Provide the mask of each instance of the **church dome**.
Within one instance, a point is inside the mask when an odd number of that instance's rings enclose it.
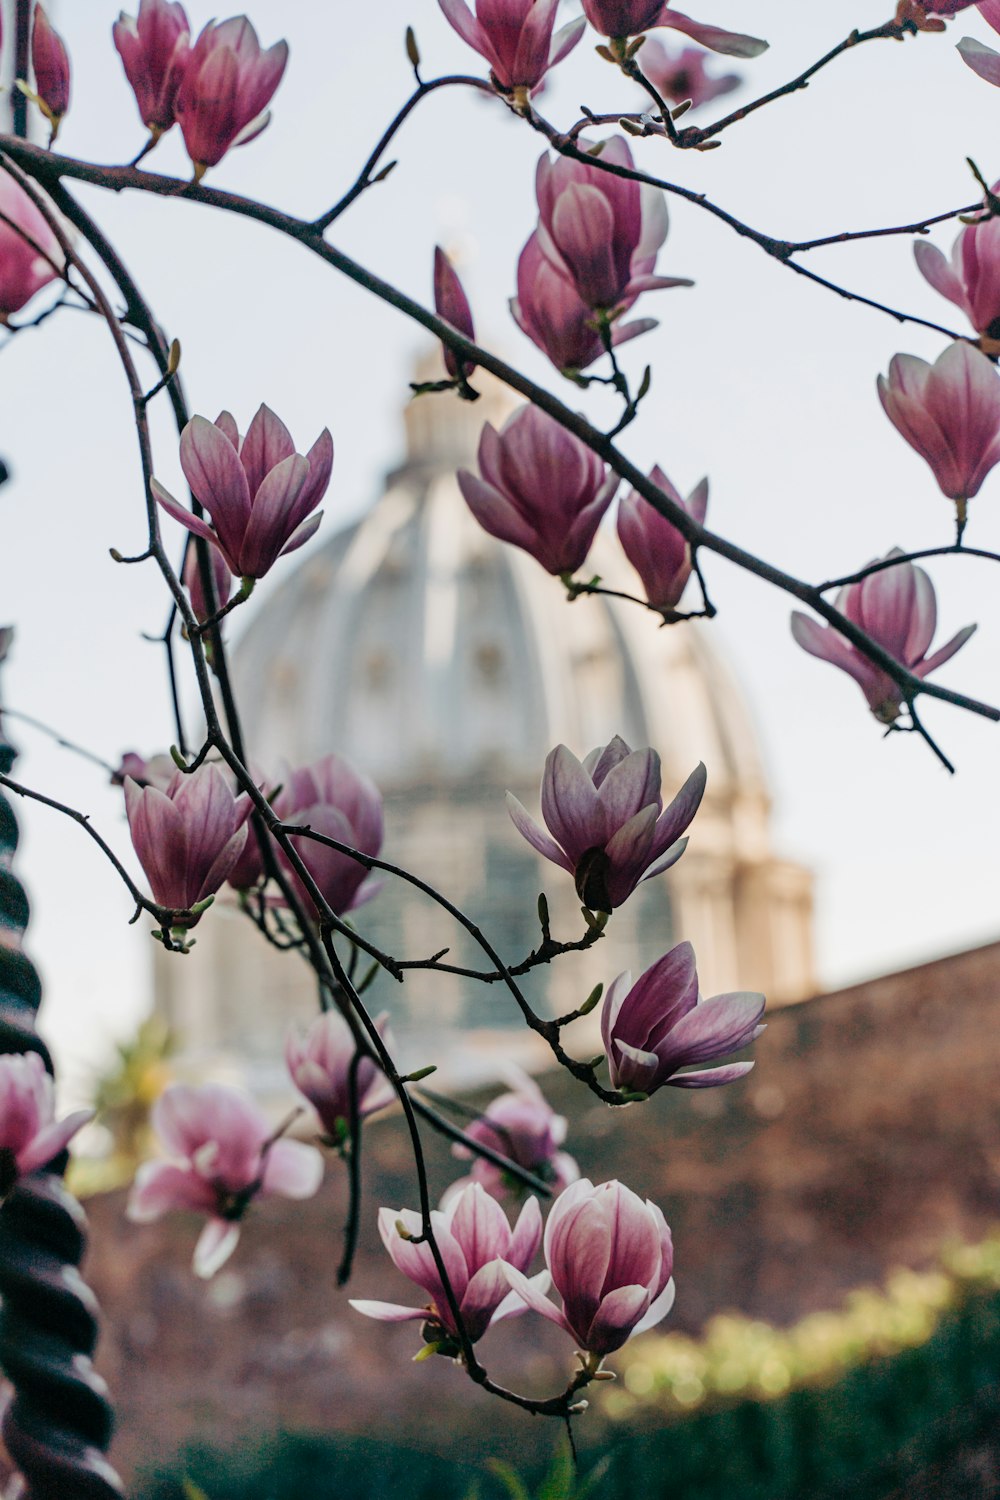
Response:
[[[694,942],[704,994],[739,989],[763,990],[772,1004],[800,998],[813,989],[810,873],[772,855],[769,795],[750,712],[705,622],[659,628],[656,618],[633,603],[600,595],[566,601],[564,589],[532,557],[483,533],[460,496],[455,468],[473,464],[483,420],[501,424],[514,405],[504,387],[480,374],[475,404],[448,394],[421,396],[405,408],[406,456],[369,512],[311,553],[260,606],[233,652],[232,666],[252,763],[264,775],[338,751],[375,780],[385,796],[386,858],[441,891],[487,933],[507,963],[518,964],[539,942],[536,895],[545,891],[557,940],[580,938],[583,921],[571,879],[528,847],[507,817],[503,793],[510,788],[535,812],[545,755],[561,741],[580,756],[619,733],[634,747],[650,745],[661,755],[664,797],[670,799],[700,760],[708,767],[708,787],[684,858],[666,875],[644,883],[614,916],[594,952],[568,954],[522,981],[539,1014],[564,1014],[626,967],[639,973],[683,937]],[[266,945],[233,910],[203,928],[191,961],[158,966],[158,1000],[195,1076],[224,1067],[264,1095],[285,1087],[278,1058],[289,1019],[308,1020],[316,1005],[307,970]],[[496,1069],[498,1052],[536,1067],[542,1060],[503,990],[416,968],[401,986],[380,979],[375,1005],[389,1005],[397,1035],[418,1064],[432,1056],[451,1077],[468,1081]],[[458,969],[481,969],[484,957],[469,935],[409,884],[389,877],[377,898],[354,914],[359,929],[384,952],[418,962],[444,948]],[[610,587],[633,591],[638,583],[607,530],[587,561]]]
[[[306,560],[263,605],[235,652],[235,672],[257,759],[266,766],[283,756],[302,764],[335,748],[368,772],[386,792],[507,778],[505,784],[536,785],[548,750],[563,741],[579,755],[618,732],[632,745],[652,745],[661,753],[667,785],[682,780],[701,759],[709,765],[712,796],[766,798],[765,778],[750,715],[742,693],[702,624],[659,629],[653,616],[628,602],[592,595],[568,604],[564,591],[528,554],[491,538],[475,522],[457,487],[455,468],[475,465],[475,448],[484,418],[499,424],[511,410],[510,396],[498,383],[477,378],[485,393],[476,404],[445,395],[419,397],[406,410],[407,453],[375,507]],[[600,535],[587,565],[612,586],[636,591],[638,582],[610,536]]]

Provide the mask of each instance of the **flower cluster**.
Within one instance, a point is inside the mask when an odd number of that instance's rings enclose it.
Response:
[[[178,503],[154,477],[151,487],[162,508],[196,536],[203,537],[218,550],[230,572],[248,585],[265,575],[280,557],[299,548],[316,532],[323,514],[313,514],[328,488],[333,462],[333,442],[325,428],[305,457],[299,454],[284,423],[265,404],[260,407],[242,439],[234,419],[226,410],[213,423],[198,415],[190,419],[180,436],[180,462],[192,493],[213,519],[213,527]]]
[[[489,422],[484,425],[477,454],[481,478],[464,469],[458,471],[458,485],[478,524],[495,537],[526,550],[552,575],[570,574],[583,564],[603,516],[617,489],[618,479],[585,444],[534,405],[526,404],[513,413],[498,433]]]
[[[475,0],[475,15],[463,0],[438,0],[441,9],[456,32],[489,63],[493,87],[523,105],[532,91],[538,88],[548,70],[562,60],[578,43],[585,28],[584,18],[572,20],[553,36],[559,0]]]
[[[198,180],[232,148],[254,139],[270,123],[267,108],[284,74],[289,50],[284,40],[262,50],[254,27],[245,15],[207,24],[192,45],[190,24],[183,6],[175,0],[141,0],[136,18],[123,13],[113,27],[113,38],[152,144],[177,121]]]
[[[977,495],[989,472],[1000,462],[1000,379],[988,358],[967,342],[952,343],[932,365],[916,356],[901,354],[891,360],[888,377],[878,378],[878,393],[885,412],[899,432],[928,463],[943,494],[956,502],[960,535],[964,527],[967,501]]]
[[[127,773],[124,778],[125,803],[133,846],[149,882],[155,902],[172,913],[172,926],[193,927],[200,914],[193,910],[215,894],[230,875],[246,843],[251,805],[247,794],[235,795],[224,773],[216,765],[203,765],[190,774],[177,770],[165,790],[150,782],[142,786]]]
[[[477,1183],[470,1184],[443,1209],[431,1213],[431,1223],[453,1297],[469,1341],[477,1342],[491,1325],[527,1307],[510,1289],[508,1278],[512,1269],[523,1274],[537,1253],[542,1235],[542,1221],[537,1199],[527,1200],[512,1231],[502,1207]],[[356,1298],[350,1303],[358,1312],[383,1321],[423,1321],[426,1343],[440,1343],[446,1352],[455,1352],[460,1327],[429,1243],[423,1238],[421,1216],[411,1210],[380,1209],[377,1226],[386,1249],[398,1270],[429,1294],[430,1303],[418,1308]]]
[[[332,753],[312,764],[296,770],[284,766],[271,800],[272,809],[283,821],[306,827],[365,855],[376,856],[381,848],[383,833],[382,797],[373,782],[342,757]],[[302,834],[291,836],[292,844],[327,904],[338,916],[368,901],[376,892],[380,882],[368,879],[364,863]],[[231,885],[241,891],[257,886],[264,877],[264,863],[257,840],[250,840],[228,878]],[[283,849],[277,855],[291,885],[309,912],[315,910],[314,899]]]
[[[579,373],[610,349],[656,326],[655,320],[644,319],[622,325],[621,320],[643,291],[693,285],[689,279],[654,275],[657,254],[667,236],[668,220],[663,191],[635,181],[632,152],[622,136],[597,145],[580,144],[601,160],[602,166],[576,156],[541,157],[535,174],[540,223],[521,253],[517,272],[518,292],[510,307],[517,323],[560,370]]]
[[[508,812],[519,831],[538,852],[573,875],[579,899],[593,911],[609,913],[622,904],[641,882],[667,870],[682,856],[688,840],[682,836],[693,820],[704,793],[706,774],[704,765],[697,766],[668,807],[662,807],[660,757],[651,749],[634,751],[617,735],[607,746],[595,748],[582,762],[564,745],[557,746],[546,759],[541,792],[542,814],[548,833],[538,826],[512,792],[507,794]]]
[[[765,1004],[764,995],[753,993],[731,993],[704,1000],[700,995],[694,950],[684,941],[661,958],[633,984],[630,972],[621,973],[609,988],[602,1009],[601,1027],[612,1084],[619,1090],[648,1094],[665,1085],[697,1089],[727,1084],[745,1075],[754,1065],[748,1061],[681,1073],[680,1068],[726,1056],[753,1041],[764,1029],[760,1023]]]
[[[147,1162],[139,1170],[129,1199],[128,1216],[136,1222],[150,1222],[173,1210],[188,1210],[209,1216],[195,1249],[194,1270],[200,1277],[210,1277],[227,1261],[238,1243],[241,1220],[253,1199],[275,1194],[294,1199],[310,1198],[319,1190],[323,1168],[319,1151],[299,1141],[276,1139],[270,1125],[253,1100],[234,1089],[219,1085],[172,1085],[153,1107],[152,1122],[172,1160]]]
[[[929,657],[927,653],[936,630],[937,610],[934,588],[925,570],[907,561],[891,562],[905,556],[897,547],[879,562],[890,563],[855,583],[846,585],[836,597],[836,607],[911,673],[922,679],[950,659],[974,633],[976,625],[966,626]],[[804,650],[844,670],[859,684],[876,719],[891,726],[900,716],[905,696],[899,684],[886,672],[872,662],[832,626],[823,626],[797,610],[792,616],[792,634]]]
[[[58,1122],[55,1117],[53,1086],[42,1059],[36,1052],[23,1055],[5,1054],[0,1057],[0,1200],[7,1194],[19,1179],[47,1166],[64,1151],[72,1138],[92,1117],[92,1110],[75,1111]]]
[[[584,13],[594,28],[611,41],[622,44],[652,28],[667,28],[679,31],[705,47],[720,53],[747,58],[755,57],[767,49],[768,43],[760,39],[701,22],[673,9],[662,0],[583,0]]]
[[[27,192],[6,172],[0,172],[0,324],[8,323],[10,316],[19,311],[43,288],[62,274],[65,260],[61,247],[47,220]]]
[[[552,1109],[535,1080],[512,1066],[506,1072],[515,1087],[499,1096],[465,1130],[466,1139],[472,1143],[486,1146],[551,1186],[556,1193],[579,1177],[579,1168],[573,1157],[560,1149],[566,1138],[567,1120]],[[467,1146],[456,1144],[452,1153],[460,1159],[472,1158],[471,1176],[452,1185],[448,1196],[466,1187],[469,1181],[478,1182],[491,1196],[501,1200],[509,1196],[523,1197],[524,1185],[521,1180]]]

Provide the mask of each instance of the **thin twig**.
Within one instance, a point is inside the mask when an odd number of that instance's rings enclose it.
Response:
[[[770,103],[806,88],[815,75],[847,51],[867,42],[882,39],[902,40],[905,35],[917,35],[917,26],[911,21],[898,22],[893,20],[864,32],[856,29],[814,63],[786,83],[749,102],[707,127],[690,127],[681,133],[681,143],[694,145],[715,137]]]
[[[970,547],[957,543],[920,550],[879,559],[852,573],[816,585],[817,591],[821,593],[860,582],[873,575],[892,568],[930,558],[946,556],[970,557],[1000,563],[1000,553]]]

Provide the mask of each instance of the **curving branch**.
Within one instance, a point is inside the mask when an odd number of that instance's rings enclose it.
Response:
[[[617,449],[612,440],[542,387],[453,328],[422,305],[326,242],[314,224],[234,193],[189,184],[126,167],[98,167],[58,156],[10,137],[0,137],[0,158],[11,160],[42,182],[56,185],[64,175],[117,191],[128,188],[204,203],[278,229],[364,289],[416,321],[466,361],[476,363],[534,403],[592,449],[678,529],[692,545],[714,552],[814,609],[895,682],[908,703],[923,695],[1000,722],[1000,709],[915,676],[834,607],[814,587],[698,524]],[[735,229],[760,243],[767,239],[692,191],[604,162],[604,168],[677,191],[683,197],[707,207]],[[825,285],[833,285],[782,257],[782,242],[774,241],[770,252],[801,273]],[[932,323],[932,327],[952,338],[953,332]],[[941,754],[926,734],[922,735],[937,755]],[[895,317],[904,316],[891,309],[883,309]]]
[[[721,133],[771,103],[805,89],[815,75],[845,53],[860,45],[870,41],[889,39],[901,41],[908,35],[917,35],[919,28],[915,21],[908,19],[895,19],[863,32],[857,28],[814,63],[786,83],[749,102],[707,127],[689,127],[680,133],[679,145],[697,146],[708,140],[717,138]]]

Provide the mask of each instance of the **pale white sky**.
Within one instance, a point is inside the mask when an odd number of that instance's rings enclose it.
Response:
[[[641,310],[660,314],[662,327],[625,353],[631,371],[653,362],[655,387],[626,443],[640,464],[659,462],[685,493],[707,471],[713,484],[709,523],[790,570],[818,579],[851,569],[897,544],[910,549],[952,540],[951,505],[881,413],[874,378],[901,349],[934,358],[945,341],[813,288],[693,207],[676,202],[660,270],[695,278],[696,289],[648,295]],[[883,742],[853,682],[791,644],[787,598],[718,561],[706,559],[718,630],[754,703],[774,779],[778,848],[816,868],[821,975],[832,986],[998,937],[998,728],[930,703],[924,717],[959,768],[950,779],[915,736]],[[5,699],[107,755],[162,747],[172,736],[159,652],[139,638],[164,619],[164,598],[152,570],[115,567],[107,552],[143,546],[143,503],[126,391],[106,334],[80,314],[68,313],[16,341],[0,357],[0,448],[17,472],[0,494],[0,619],[17,623],[19,641],[4,678]],[[338,450],[322,538],[369,503],[399,452],[399,412],[421,336],[411,325],[272,232],[186,204],[89,191],[83,195],[123,252],[166,328],[183,341],[185,378],[194,411],[229,407],[245,421],[263,398],[283,415],[302,444],[328,423]],[[799,97],[774,104],[702,156],[642,142],[640,160],[776,235],[797,238],[917,218],[973,199],[965,156],[996,177],[1000,94],[969,72],[953,49],[964,33],[1000,42],[972,10],[940,37],[873,44],[841,59]],[[398,170],[337,225],[336,243],[426,301],[435,240],[458,246],[477,319],[526,370],[565,396],[573,394],[508,320],[516,256],[533,225],[537,138],[476,98],[444,91],[425,104],[397,141]],[[292,55],[269,132],[213,171],[210,181],[304,213],[318,212],[342,191],[411,83],[401,38],[415,24],[429,77],[444,70],[483,71],[430,0],[384,0],[379,6],[319,7],[307,0],[256,0],[251,15],[265,43],[287,36]],[[26,843],[19,867],[36,900],[30,947],[46,979],[46,1022],[65,1060],[78,1074],[149,1006],[149,922],[128,929],[129,897],[81,831],[41,808],[20,808]],[[74,66],[74,102],[60,144],[67,153],[115,162],[131,157],[143,138],[109,33],[118,6],[59,7]],[[770,37],[772,51],[744,67],[755,94],[790,77],[843,35],[831,9],[771,0],[691,0],[700,17]],[[982,629],[940,677],[956,688],[1000,703],[998,576],[987,563],[943,561],[933,567],[943,636],[978,618]],[[918,277],[906,239],[816,252],[808,264],[856,289],[959,328],[962,318]],[[20,778],[86,809],[116,846],[128,852],[119,800],[87,766],[18,727]],[[543,97],[549,117],[569,124],[582,100],[595,109],[629,108],[633,90],[594,55],[589,36]],[[993,474],[972,509],[969,544],[1000,549],[1000,478]],[[176,446],[163,403],[154,420],[158,472],[176,474]],[[855,0],[847,19],[862,27],[885,20],[890,0]],[[180,141],[168,138],[149,165],[184,173]],[[612,411],[599,393],[578,398],[599,419]],[[211,13],[202,0],[190,0],[196,27]],[[947,225],[933,239],[949,248],[956,230]]]

